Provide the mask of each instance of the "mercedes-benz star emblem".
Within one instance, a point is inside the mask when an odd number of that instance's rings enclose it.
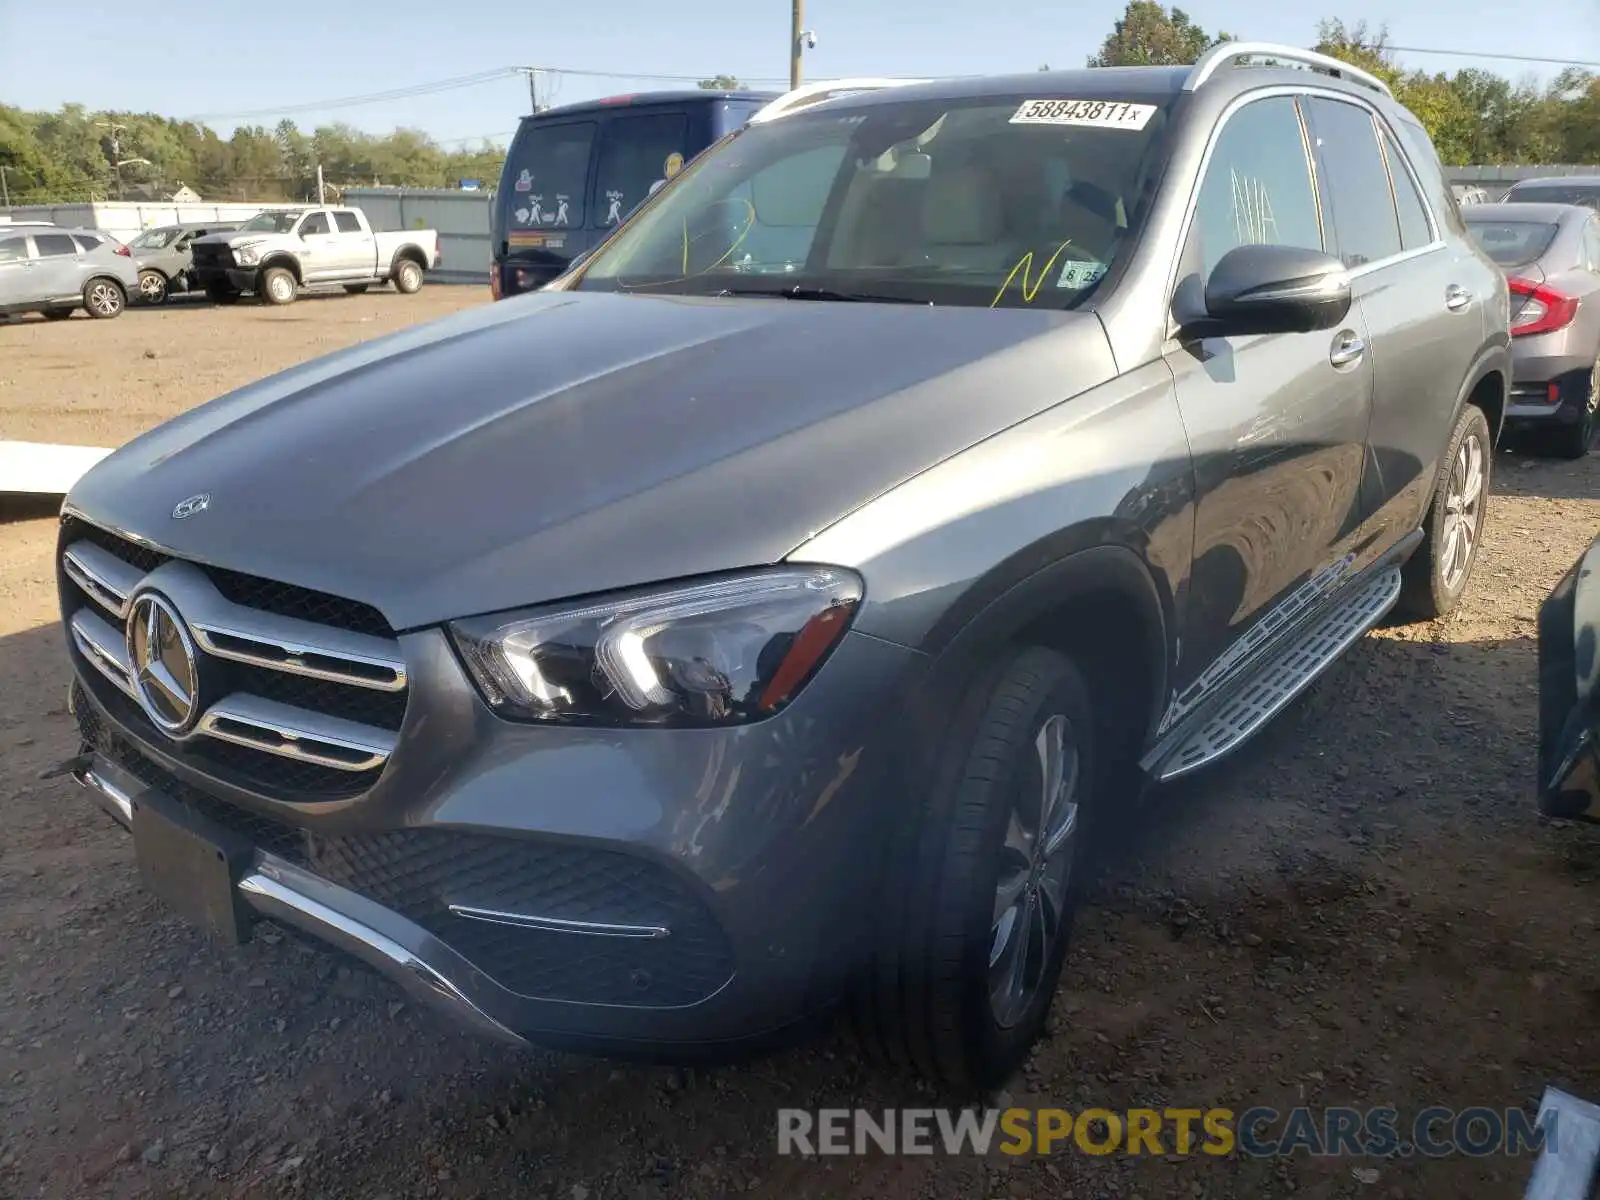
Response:
[[[157,593],[145,592],[132,602],[126,626],[126,644],[134,689],[142,709],[161,729],[174,736],[187,732],[197,715],[199,686],[196,649],[185,624],[170,603]]]
[[[187,498],[176,505],[172,511],[172,518],[181,520],[192,516],[204,511],[209,507],[210,499],[209,493],[202,493]]]

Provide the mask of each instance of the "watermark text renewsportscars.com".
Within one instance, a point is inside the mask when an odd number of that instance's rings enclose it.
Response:
[[[777,1116],[778,1152],[787,1155],[985,1155],[995,1150],[1010,1155],[1068,1153],[1108,1155],[1288,1157],[1295,1155],[1368,1158],[1530,1155],[1558,1148],[1558,1114],[1548,1111],[1541,1122],[1521,1109],[1432,1107],[1405,1116],[1391,1107],[1267,1108],[1101,1108],[911,1109],[779,1109]]]

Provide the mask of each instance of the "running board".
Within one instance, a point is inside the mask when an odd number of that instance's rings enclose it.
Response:
[[[1334,606],[1252,674],[1242,689],[1190,731],[1182,731],[1165,746],[1157,744],[1142,766],[1152,778],[1164,782],[1189,773],[1226,755],[1247,740],[1284,708],[1386,614],[1398,599],[1402,585],[1400,567],[1387,567],[1353,590],[1347,602]]]

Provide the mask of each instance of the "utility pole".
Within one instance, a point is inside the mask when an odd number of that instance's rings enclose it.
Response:
[[[790,69],[790,90],[797,88],[801,85],[802,70],[803,4],[803,0],[791,0]]]
[[[110,121],[96,122],[97,127],[108,130],[111,164],[114,174],[116,197],[119,202],[123,199],[122,184],[120,172],[121,164],[119,135],[126,127],[122,124]]]
[[[325,190],[323,168],[321,163],[319,162],[316,167],[317,204],[322,205],[325,203]]]
[[[8,169],[6,165],[0,163],[0,204],[7,208],[10,207],[9,191],[6,177]]]
[[[542,106],[539,100],[537,88],[537,78],[538,68],[526,67],[517,69],[527,77],[529,93],[530,113],[537,113],[541,111]]]

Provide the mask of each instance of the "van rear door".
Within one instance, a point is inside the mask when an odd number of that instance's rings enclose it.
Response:
[[[524,120],[508,153],[496,202],[496,260],[520,268],[529,279],[525,286],[516,286],[517,271],[508,272],[509,292],[530,290],[561,273],[573,256],[589,248],[586,205],[599,121],[592,118],[564,120]]]

